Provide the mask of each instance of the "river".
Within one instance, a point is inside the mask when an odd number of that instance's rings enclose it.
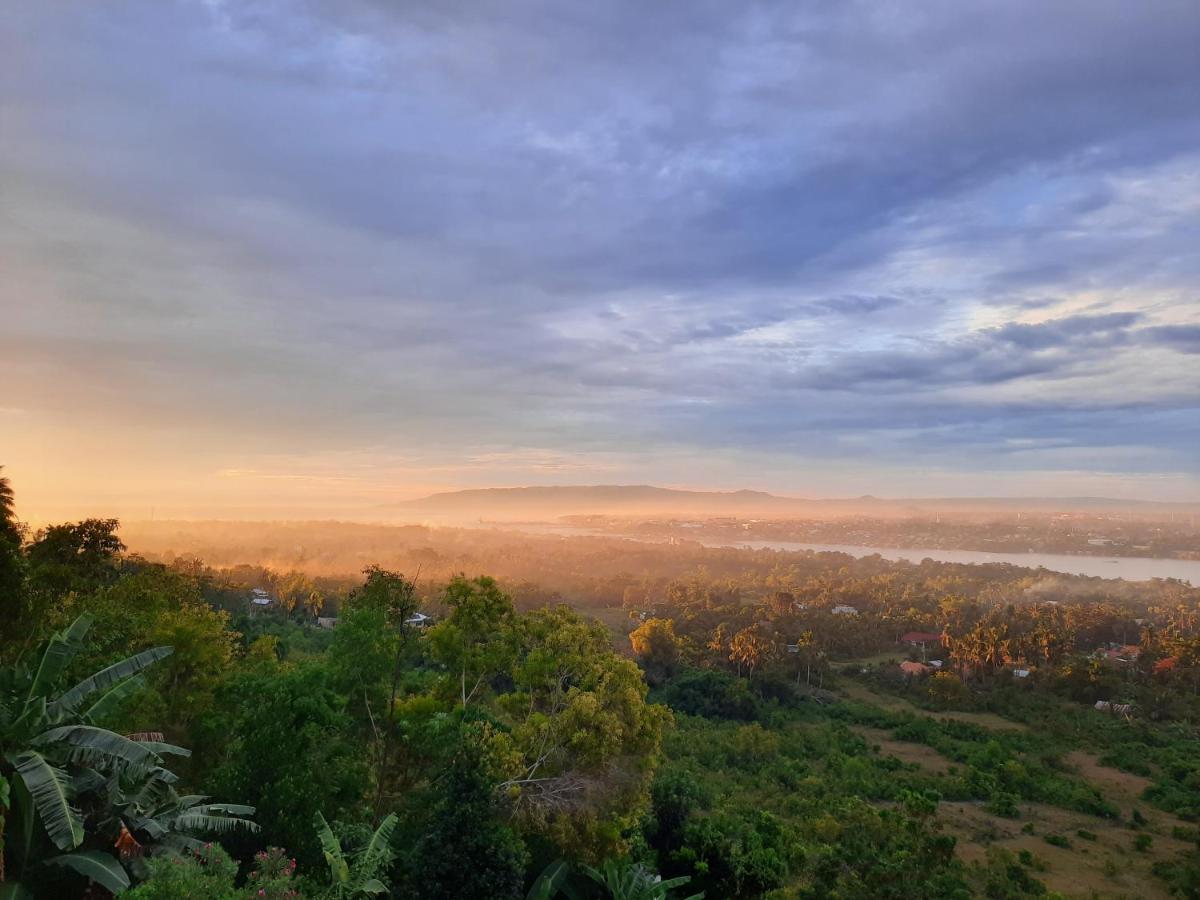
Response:
[[[915,563],[927,558],[940,562],[968,564],[1004,563],[1018,566],[1084,576],[1141,581],[1156,579],[1175,579],[1200,586],[1200,560],[1184,560],[1140,557],[1115,557],[1027,552],[999,552],[918,548],[900,548],[758,540],[736,541],[696,540],[705,546],[792,551],[804,550],[838,552],[859,558],[877,554],[887,560],[906,560]],[[620,538],[653,543],[664,542],[665,538],[612,533],[556,524],[538,524],[524,523],[508,527],[493,523],[489,527],[536,533]]]
[[[1141,581],[1157,578],[1186,581],[1193,585],[1200,584],[1200,561],[1135,557],[1111,557],[1027,552],[1006,553],[982,551],[914,548],[893,548],[775,541],[703,542],[706,546],[796,551],[805,550],[840,552],[859,558],[876,554],[886,559],[919,562],[926,558],[941,562],[970,564],[1003,563],[1032,568],[1042,568],[1068,574]]]

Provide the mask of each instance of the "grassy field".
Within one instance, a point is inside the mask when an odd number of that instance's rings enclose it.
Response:
[[[1172,830],[1189,824],[1146,803],[1141,797],[1151,780],[1101,765],[1095,755],[1076,750],[1065,757],[1072,774],[1092,785],[1122,813],[1119,820],[1064,809],[1040,803],[1020,803],[1018,817],[1005,818],[989,813],[981,802],[942,802],[937,814],[948,832],[957,838],[956,852],[966,862],[983,862],[990,847],[999,847],[1017,854],[1025,850],[1036,859],[1034,874],[1047,888],[1069,897],[1166,898],[1170,896],[1163,883],[1150,872],[1153,865],[1185,851],[1190,844],[1172,837]],[[955,772],[955,764],[927,745],[895,739],[890,730],[857,725],[854,730],[868,741],[874,753],[891,757],[936,776]],[[1025,725],[991,714],[969,713],[932,713],[918,709],[900,698],[876,692],[858,682],[847,682],[840,687],[843,696],[884,709],[934,718],[948,718],[999,731],[1027,729]],[[1142,851],[1133,847],[1139,834],[1150,835],[1151,845]],[[1046,842],[1047,835],[1065,838],[1067,846]],[[1131,826],[1135,810],[1146,822],[1135,829]]]

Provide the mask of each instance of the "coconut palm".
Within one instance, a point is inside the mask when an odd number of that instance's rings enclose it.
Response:
[[[0,473],[0,537],[7,537],[19,543],[20,534],[17,527],[15,511],[15,496],[8,478]],[[0,472],[4,468],[0,466]]]
[[[373,833],[365,849],[352,860],[347,855],[322,814],[318,811],[313,820],[324,857],[329,868],[332,895],[340,900],[354,900],[386,893],[387,887],[380,879],[385,876],[392,863],[394,856],[392,842],[398,821],[395,813],[387,815]]]

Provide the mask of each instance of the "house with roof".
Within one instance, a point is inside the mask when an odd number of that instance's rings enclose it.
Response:
[[[434,623],[434,618],[418,611],[408,618],[404,620],[404,624],[412,627],[423,628],[428,626]]]
[[[942,639],[942,635],[939,633],[916,631],[911,631],[904,634],[900,637],[899,642],[918,648],[923,649],[931,645],[937,646],[941,644]]]
[[[261,588],[253,588],[250,593],[251,612],[255,612],[264,610],[272,605],[273,600],[265,589]]]
[[[835,615],[857,615],[859,612],[856,607],[849,605],[837,605],[831,608],[831,613]]]
[[[933,671],[933,668],[923,663],[912,661],[905,661],[900,663],[899,667],[902,673],[909,678],[921,678]]]

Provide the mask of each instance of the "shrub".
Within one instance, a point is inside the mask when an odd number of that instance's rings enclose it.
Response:
[[[295,873],[296,863],[294,859],[288,857],[284,849],[270,846],[267,851],[260,851],[254,855],[254,868],[248,874],[245,887],[251,896],[266,898],[270,900],[299,897],[293,877]]]
[[[1098,836],[1093,832],[1083,829],[1079,829],[1076,833],[1079,838],[1090,841],[1096,841]]]
[[[1044,840],[1051,845],[1064,848],[1070,848],[1071,846],[1069,839],[1062,835],[1054,834],[1048,834],[1044,836]]]
[[[1139,852],[1144,852],[1148,851],[1152,844],[1153,840],[1150,835],[1143,833],[1135,836],[1133,842],[1134,849]]]
[[[760,702],[752,693],[745,682],[727,673],[709,670],[690,669],[682,672],[666,684],[655,699],[665,703],[678,712],[712,718],[752,721],[760,717]]]
[[[1016,795],[1008,792],[995,792],[987,804],[987,810],[995,815],[1007,818],[1015,818],[1019,815],[1018,799]]]
[[[147,876],[141,884],[121,896],[130,900],[179,900],[184,897],[190,900],[228,900],[233,894],[237,866],[220,846],[212,843],[184,857],[164,856],[153,857],[146,862]]]

